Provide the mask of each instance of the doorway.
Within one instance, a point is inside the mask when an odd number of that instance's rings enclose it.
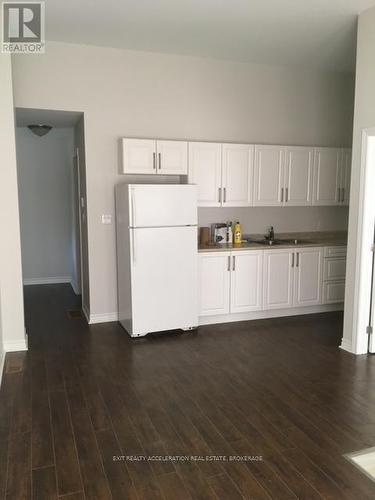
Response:
[[[71,287],[76,295],[80,297],[83,311],[89,311],[86,198],[86,181],[84,131],[84,113],[51,110],[15,108],[17,165],[20,217],[23,286],[63,284],[67,287]]]

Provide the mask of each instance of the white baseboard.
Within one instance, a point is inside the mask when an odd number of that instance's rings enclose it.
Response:
[[[27,339],[27,337],[24,339],[13,341],[5,341],[3,342],[4,350],[7,354],[7,352],[26,351],[28,350]]]
[[[224,315],[202,316],[199,317],[199,325],[205,325],[240,321],[244,321],[292,316],[311,314],[343,310],[343,304],[326,304],[328,305],[323,305],[304,307],[297,307],[289,309],[270,310],[251,312],[226,314]]]
[[[89,324],[93,324],[111,322],[118,321],[118,315],[117,311],[112,313],[96,314],[90,314],[89,317]]]
[[[341,343],[340,348],[344,350],[353,354],[354,354],[352,347],[352,343],[348,340],[343,338]]]
[[[70,283],[73,290],[76,295],[80,295],[81,293],[81,291],[79,287],[78,286],[77,282],[75,280],[71,279]]]
[[[24,285],[36,285],[49,284],[68,283],[72,283],[72,278],[69,276],[59,276],[55,277],[50,277],[38,278],[24,279],[23,282]]]

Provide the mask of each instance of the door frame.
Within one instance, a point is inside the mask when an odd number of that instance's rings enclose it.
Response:
[[[375,185],[375,126],[362,130],[361,159],[359,178],[359,192],[357,222],[355,233],[355,241],[352,247],[348,246],[348,258],[354,261],[354,279],[352,280],[347,271],[346,280],[344,317],[344,336],[340,347],[355,354],[367,354],[369,339],[366,329],[369,323],[371,291],[372,285],[372,262],[373,258],[372,247],[374,234],[375,212],[375,207],[373,193],[373,185]],[[352,312],[348,309],[352,304]]]

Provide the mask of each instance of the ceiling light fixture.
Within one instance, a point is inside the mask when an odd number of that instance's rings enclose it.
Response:
[[[40,124],[30,124],[32,125],[28,125],[28,128],[36,135],[40,137],[46,135],[52,128],[52,126]]]

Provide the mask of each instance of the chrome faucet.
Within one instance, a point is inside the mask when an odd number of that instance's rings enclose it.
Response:
[[[274,239],[274,230],[273,226],[270,226],[268,230],[268,234],[267,238],[269,241],[273,241]]]

